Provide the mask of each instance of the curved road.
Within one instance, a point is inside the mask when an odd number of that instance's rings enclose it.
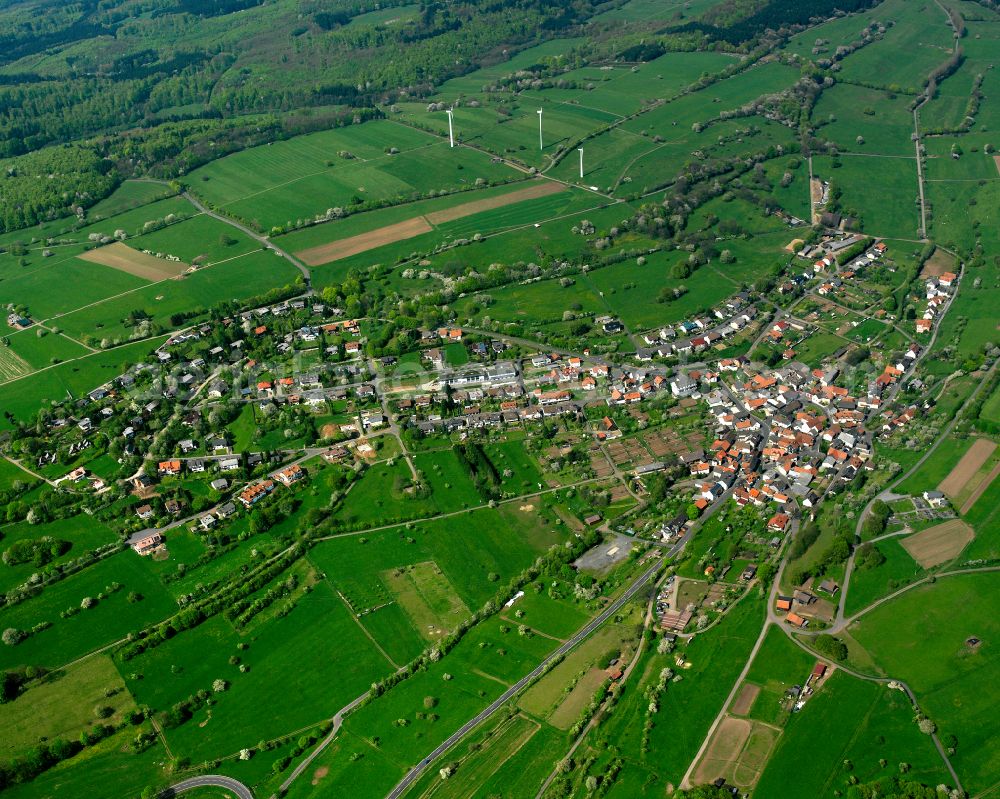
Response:
[[[301,764],[297,766],[280,786],[279,792],[284,793],[290,786],[308,767],[315,759],[336,737],[343,723],[344,717],[356,708],[369,697],[369,692],[367,691],[358,697],[338,711],[331,720],[333,725],[329,733]],[[270,799],[275,799],[274,794]]]
[[[203,775],[185,780],[170,787],[159,794],[160,799],[165,799],[199,787],[218,787],[228,790],[239,799],[254,799],[250,789],[240,782],[232,778],[219,775]]]
[[[653,565],[631,584],[627,590],[601,613],[563,644],[527,675],[509,688],[483,711],[463,725],[412,768],[387,796],[386,799],[398,799],[422,774],[428,766],[452,747],[533,681],[547,670],[555,658],[565,655],[616,613],[642,589],[663,565],[668,557],[677,554],[690,536],[685,536],[662,558],[658,558]]]
[[[180,194],[187,200],[200,212],[217,220],[233,227],[279,255],[289,261],[303,276],[307,290],[311,290],[311,276],[307,267],[295,257],[272,242],[269,238],[258,233],[238,222],[205,206],[200,200],[189,192],[185,191]]]

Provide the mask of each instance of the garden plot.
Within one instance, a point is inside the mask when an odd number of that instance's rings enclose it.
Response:
[[[619,439],[609,444],[607,450],[609,456],[616,466],[620,466],[624,464],[644,461],[649,459],[649,453],[638,438],[631,438],[627,439]]]
[[[29,364],[22,358],[15,353],[8,347],[0,347],[0,382],[4,382],[30,373],[32,370]]]
[[[690,432],[683,436],[674,429],[666,428],[648,433],[644,436],[646,445],[655,457],[659,457],[670,454],[678,454],[686,451],[691,448],[700,446],[702,435],[696,431]]]

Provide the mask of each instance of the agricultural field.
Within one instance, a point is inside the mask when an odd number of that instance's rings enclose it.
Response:
[[[214,208],[265,231],[293,227],[297,221],[326,215],[327,208],[364,209],[424,198],[439,193],[475,188],[478,180],[491,184],[514,179],[518,174],[508,167],[491,163],[489,157],[469,148],[450,149],[448,141],[391,121],[371,121],[362,125],[312,134],[247,150],[214,162],[188,175],[190,188]]]
[[[961,520],[951,520],[925,529],[902,540],[901,544],[919,566],[924,569],[930,569],[948,562],[957,557],[974,538],[974,530]]]
[[[171,316],[180,313],[204,314],[207,309],[222,302],[239,302],[294,283],[298,272],[284,259],[271,252],[254,249],[198,270],[177,280],[150,285],[121,297],[109,299],[59,317],[58,324],[69,334],[88,338],[95,342],[110,339],[114,341],[126,340],[136,328],[132,327],[130,313],[138,311],[151,329],[171,327]]]

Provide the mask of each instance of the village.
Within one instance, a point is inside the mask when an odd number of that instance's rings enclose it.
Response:
[[[579,353],[533,351],[521,341],[455,327],[418,331],[415,358],[379,357],[366,350],[365,320],[346,319],[341,310],[305,298],[285,301],[175,333],[150,359],[47,419],[46,443],[36,455],[38,469],[62,459],[71,463],[93,444],[142,464],[127,479],[132,520],[122,527],[127,543],[140,555],[155,555],[169,547],[169,529],[185,524],[202,534],[214,534],[230,520],[309,480],[309,459],[361,470],[394,452],[409,460],[413,445],[422,438],[466,439],[557,426],[564,454],[576,446],[596,453],[624,436],[618,422],[648,419],[645,407],[659,408],[665,419],[696,411],[704,428],[700,438],[666,448],[660,460],[645,456],[612,463],[611,470],[633,496],[642,498],[652,477],[666,474],[677,513],[638,530],[620,523],[614,528],[597,513],[583,514],[586,523],[668,544],[679,539],[696,520],[728,504],[758,510],[769,541],[743,569],[744,586],[764,562],[775,560],[785,538],[814,516],[817,506],[873,467],[873,440],[907,426],[919,412],[916,404],[902,405],[895,396],[924,352],[916,341],[878,374],[862,374],[834,356],[815,369],[797,360],[790,347],[773,367],[750,356],[711,358],[727,337],[750,333],[756,342],[778,343],[807,326],[786,309],[750,291],[740,291],[720,304],[710,317],[697,317],[644,334],[630,363]],[[876,269],[887,250],[885,242],[831,235],[820,247],[805,247],[797,256],[809,266],[778,290],[822,295],[865,269]],[[831,623],[830,602],[817,603],[817,593],[833,598],[839,587],[828,582],[779,597],[775,609],[791,627]],[[947,304],[958,278],[948,273],[927,282],[927,322]],[[57,481],[64,486],[101,493],[112,488],[104,477],[81,465]],[[696,606],[663,608],[662,629],[684,631]],[[257,432],[294,424],[295,430],[250,441],[238,431],[245,416],[256,419]],[[614,318],[599,320],[605,331],[618,332]],[[851,254],[838,266],[836,255]]]

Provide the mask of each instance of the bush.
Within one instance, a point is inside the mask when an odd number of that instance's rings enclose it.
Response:
[[[848,649],[846,645],[843,641],[828,634],[821,634],[815,638],[815,648],[821,653],[834,660],[841,661],[846,660],[848,653]]]
[[[2,634],[2,640],[5,645],[10,646],[14,646],[24,640],[27,636],[23,631],[16,628],[6,628]]]

